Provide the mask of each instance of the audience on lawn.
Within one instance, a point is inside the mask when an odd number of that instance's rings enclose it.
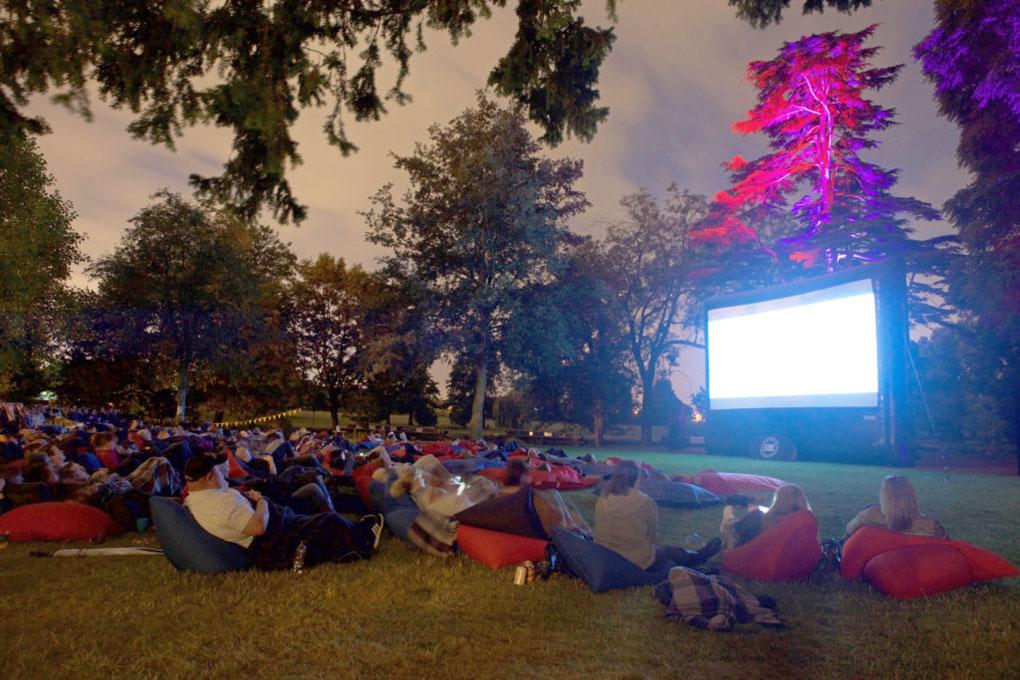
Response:
[[[126,528],[149,516],[148,500],[151,495],[180,496],[187,480],[186,505],[207,532],[247,547],[257,568],[287,568],[299,543],[307,544],[306,564],[369,558],[378,539],[381,517],[366,515],[354,523],[334,511],[364,509],[359,499],[342,487],[354,487],[354,469],[362,464],[379,468],[373,477],[385,482],[392,497],[407,492],[421,513],[409,535],[412,543],[433,554],[448,555],[456,535],[456,514],[497,494],[512,494],[531,486],[533,507],[546,533],[565,528],[589,537],[644,569],[658,573],[673,565],[698,566],[716,553],[743,545],[797,511],[812,509],[800,486],[789,484],[778,488],[768,509],[756,508],[747,496],[736,495],[726,498],[719,537],[697,551],[659,543],[658,507],[640,488],[641,469],[632,461],[620,461],[596,503],[594,530],[558,491],[533,488],[533,470],[550,468],[549,461],[567,457],[535,454],[509,459],[501,488],[482,475],[455,474],[434,455],[426,455],[399,430],[384,437],[376,433],[353,445],[338,433],[249,429],[236,431],[209,428],[147,427],[109,410],[64,413],[4,405],[0,418],[0,512],[31,502],[66,500],[93,505],[111,513]],[[945,538],[948,534],[936,518],[920,513],[914,487],[903,476],[891,475],[882,482],[878,505],[869,505],[847,524],[846,536],[864,525],[918,535]],[[506,462],[515,445],[491,449],[483,442],[460,442],[467,458],[483,452],[487,461]]]
[[[612,550],[641,568],[654,573],[662,572],[672,566],[698,566],[718,551],[721,540],[715,539],[696,552],[678,546],[658,545],[658,509],[655,502],[637,488],[640,471],[638,465],[632,461],[624,461],[617,465],[613,475],[603,489],[595,506],[595,518],[594,539],[597,544]]]
[[[847,537],[863,526],[870,526],[888,529],[899,532],[936,538],[949,538],[949,534],[936,518],[920,513],[915,489],[905,477],[893,474],[886,477],[880,487],[879,505],[869,505],[848,523],[846,529]]]
[[[308,567],[327,562],[343,562],[370,558],[379,541],[383,523],[382,515],[367,515],[356,523],[334,512],[323,512],[311,515],[298,515],[289,508],[275,504],[256,490],[248,490],[245,495],[228,486],[224,472],[228,458],[223,454],[202,453],[190,458],[185,467],[188,493],[184,503],[201,527],[214,536],[242,546],[248,550],[252,566],[263,571],[291,568],[300,544],[305,546],[303,562]]]

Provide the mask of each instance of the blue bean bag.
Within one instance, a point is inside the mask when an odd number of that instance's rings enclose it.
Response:
[[[150,501],[150,508],[156,534],[164,553],[173,566],[179,571],[192,571],[205,574],[211,574],[244,569],[247,565],[247,551],[240,545],[217,538],[204,530],[185,507],[170,498],[154,497]]]
[[[655,501],[657,505],[666,507],[697,508],[707,505],[722,503],[722,497],[697,485],[680,482],[664,480],[642,479],[639,483],[638,489]],[[603,484],[601,484],[593,490],[596,495],[600,495]]]
[[[597,544],[571,531],[556,528],[553,532],[553,543],[563,566],[570,573],[583,580],[593,593],[601,593],[611,590],[639,586],[652,585],[666,578],[668,570],[658,574],[647,572],[615,552]]]

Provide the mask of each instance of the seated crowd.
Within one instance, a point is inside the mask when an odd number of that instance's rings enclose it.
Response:
[[[564,530],[609,550],[645,572],[663,577],[674,567],[697,568],[713,557],[745,549],[793,515],[813,517],[810,503],[799,485],[778,484],[769,507],[758,507],[748,495],[731,495],[724,500],[720,534],[695,551],[660,541],[657,502],[641,490],[650,467],[617,460],[608,473],[590,481],[601,483],[592,526],[556,488],[538,488],[534,476],[550,474],[551,468],[579,463],[555,451],[539,454],[510,443],[495,448],[484,442],[456,441],[442,449],[420,448],[394,432],[351,443],[337,432],[279,431],[147,426],[108,412],[68,412],[6,407],[0,410],[0,513],[26,504],[62,500],[91,505],[109,513],[124,529],[146,529],[153,495],[180,499],[200,527],[213,536],[245,548],[250,566],[266,570],[291,568],[298,553],[305,566],[370,558],[379,543],[386,507],[399,502],[416,512],[406,539],[431,554],[448,555],[455,546],[460,515],[471,508],[503,499],[501,507],[514,507],[517,499],[534,514],[536,535],[550,538]],[[881,485],[878,505],[868,506],[847,524],[845,539],[864,526],[941,539],[949,536],[938,520],[919,512],[915,490],[903,476],[891,475]],[[369,503],[358,481],[379,484],[385,493],[381,502]]]

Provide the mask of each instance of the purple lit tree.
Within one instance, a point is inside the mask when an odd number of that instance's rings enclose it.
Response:
[[[958,230],[968,256],[951,281],[953,296],[962,309],[962,326],[994,356],[998,365],[999,385],[987,385],[985,391],[999,391],[1002,416],[1013,423],[1019,474],[1020,470],[1020,4],[1014,0],[939,0],[936,4],[936,28],[913,49],[926,77],[936,85],[935,96],[942,114],[960,126],[961,136],[957,152],[959,163],[973,173],[972,183],[957,193],[944,207]]]
[[[758,104],[733,129],[740,134],[762,133],[769,139],[770,153],[750,162],[738,156],[725,164],[732,174],[733,186],[716,194],[711,213],[698,233],[699,240],[721,251],[750,246],[766,251],[780,266],[810,271],[835,269],[896,255],[912,260],[935,249],[935,244],[912,240],[909,219],[936,220],[940,213],[920,200],[890,194],[898,173],[861,159],[860,152],[879,146],[872,136],[894,124],[894,110],[879,105],[864,96],[867,90],[878,90],[895,79],[901,66],[874,68],[869,64],[879,48],[863,46],[876,29],[875,25],[853,34],[829,33],[813,35],[785,44],[774,60],[750,63],[747,75],[758,91]],[[786,221],[788,234],[765,239],[758,225]]]

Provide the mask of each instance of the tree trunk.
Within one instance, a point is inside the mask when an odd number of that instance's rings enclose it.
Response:
[[[488,360],[485,343],[483,343],[482,349],[479,354],[477,369],[475,390],[472,405],[471,418],[469,424],[469,434],[472,439],[478,440],[483,437],[484,421],[484,409],[487,385],[487,377]]]
[[[653,396],[652,391],[654,384],[654,368],[650,374],[642,374],[641,436],[641,444],[646,446],[652,444],[652,412]]]
[[[334,430],[339,426],[339,395],[335,392],[331,391],[328,396],[329,398],[329,409],[332,426]]]
[[[604,439],[604,405],[602,399],[596,398],[593,404],[593,428],[596,448],[602,448]]]
[[[177,393],[177,409],[176,420],[179,423],[185,420],[187,396],[189,388],[188,375],[188,366],[187,362],[182,362],[179,369],[179,377]]]

